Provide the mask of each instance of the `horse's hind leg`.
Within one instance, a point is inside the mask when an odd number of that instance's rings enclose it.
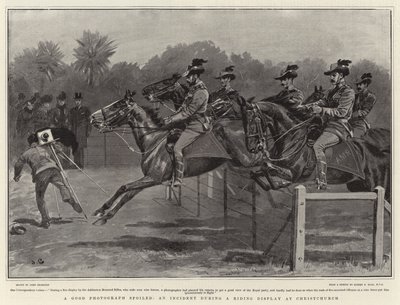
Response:
[[[124,192],[120,194],[115,198],[117,198],[122,195],[118,203],[109,211],[105,215],[101,217],[92,224],[97,225],[104,225],[107,221],[113,217],[124,204],[130,200],[137,194],[144,189],[153,186],[160,184],[160,182],[156,182],[150,177],[146,176],[134,182],[125,185],[120,188],[124,188]],[[117,191],[116,195],[119,192]],[[109,200],[106,204],[110,201]]]

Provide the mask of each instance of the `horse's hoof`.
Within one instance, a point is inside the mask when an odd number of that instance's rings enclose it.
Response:
[[[107,222],[107,220],[102,218],[99,219],[92,223],[92,225],[101,226],[101,225],[105,225]]]
[[[100,217],[104,216],[105,212],[100,210],[96,210],[98,211],[95,211],[92,215],[96,217]]]

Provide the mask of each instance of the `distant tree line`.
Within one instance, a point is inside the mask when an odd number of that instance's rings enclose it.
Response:
[[[289,62],[272,63],[269,59],[262,62],[252,57],[247,51],[242,54],[228,54],[217,46],[211,41],[200,41],[189,44],[180,43],[174,46],[167,46],[166,50],[160,55],[153,56],[141,67],[138,63],[120,62],[111,65],[110,59],[117,50],[117,44],[107,36],[87,30],[83,32],[82,37],[76,39],[77,46],[72,53],[76,60],[70,64],[63,62],[64,54],[58,43],[51,41],[40,41],[36,48],[25,49],[9,63],[9,101],[8,99],[10,122],[15,121],[19,105],[18,95],[23,94],[27,100],[36,92],[54,96],[58,95],[60,91],[65,91],[67,95],[67,103],[72,104],[72,97],[74,92],[83,92],[85,102],[92,111],[121,97],[127,88],[138,92],[137,99],[144,103],[143,98],[140,93],[143,87],[153,82],[169,77],[174,73],[182,73],[194,57],[207,59],[206,71],[202,77],[211,92],[219,87],[219,82],[214,78],[223,68],[229,65],[234,65],[237,78],[232,84],[245,98],[255,96],[256,100],[275,94],[281,90],[279,82],[273,79]],[[371,61],[361,60],[352,64],[348,83],[353,86],[357,77],[366,72],[371,72],[373,76],[373,81],[370,88],[377,96],[377,104],[369,118],[370,122],[375,126],[390,128],[391,124],[391,77],[388,70]],[[298,77],[295,81],[295,85],[301,89],[307,96],[311,94],[315,86],[321,86],[325,89],[329,88],[329,78],[323,74],[330,64],[319,58],[307,58],[293,62],[299,66]]]

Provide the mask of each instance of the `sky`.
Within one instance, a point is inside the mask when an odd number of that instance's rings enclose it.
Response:
[[[364,59],[372,60],[386,68],[390,69],[390,10],[242,10],[236,9],[226,10],[157,10],[9,10],[9,55],[10,61],[25,48],[36,47],[39,41],[51,40],[59,44],[65,56],[63,60],[67,63],[74,62],[73,49],[77,46],[76,39],[80,38],[84,30],[97,31],[115,41],[118,46],[116,53],[110,58],[112,64],[121,61],[136,62],[142,66],[152,57],[163,52],[168,45],[173,46],[179,43],[191,43],[197,41],[210,40],[228,54],[248,52],[259,61],[270,60],[274,63],[285,61],[290,62],[307,58],[320,58],[331,64],[339,59],[350,59],[354,62]]]

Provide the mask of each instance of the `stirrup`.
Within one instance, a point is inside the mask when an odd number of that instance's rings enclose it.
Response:
[[[326,180],[322,179],[316,178],[317,189],[320,190],[327,190],[327,184]]]
[[[171,186],[174,187],[179,187],[183,185],[183,181],[178,179],[177,180],[171,181]]]

